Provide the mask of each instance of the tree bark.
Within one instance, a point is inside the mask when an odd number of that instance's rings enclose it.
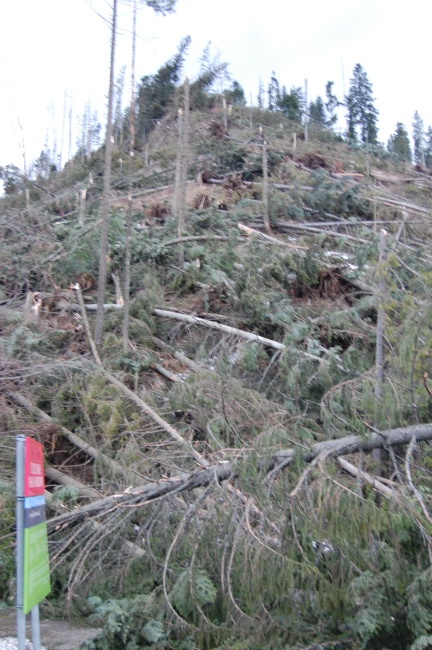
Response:
[[[135,507],[140,507],[158,498],[174,493],[178,493],[207,485],[213,481],[219,482],[235,477],[235,466],[230,461],[223,461],[212,466],[175,477],[158,481],[149,485],[140,486],[127,491],[106,497],[98,501],[88,504],[69,513],[53,518],[47,522],[51,530],[63,523],[72,523],[87,516],[95,516],[117,505],[123,505],[132,500]],[[308,450],[299,452],[305,462],[310,462],[320,455],[330,457],[339,456],[360,451],[370,451],[378,447],[385,447],[391,445],[409,444],[413,438],[418,442],[432,439],[432,424],[423,424],[383,431],[379,433],[372,433],[369,439],[354,435],[339,439],[325,441],[315,444]],[[279,452],[265,463],[266,471],[270,471],[276,467],[280,470],[294,461],[296,454],[295,449],[287,449]]]
[[[385,310],[384,306],[385,292],[385,277],[383,265],[386,259],[387,241],[387,232],[382,228],[380,232],[379,253],[379,261],[378,272],[379,276],[376,294],[377,302],[376,350],[375,359],[375,382],[374,393],[376,400],[376,412],[375,425],[379,430],[380,424],[378,414],[382,414],[382,408],[384,377],[384,348],[385,326]],[[373,451],[373,457],[377,465],[377,473],[381,475],[382,465],[382,452],[379,448]]]
[[[137,6],[137,0],[134,0],[133,7],[132,49],[131,97],[130,118],[129,122],[130,134],[129,177],[128,180],[128,206],[126,214],[126,248],[125,255],[124,298],[123,333],[123,354],[126,356],[129,350],[129,323],[130,301],[130,284],[131,262],[131,241],[132,219],[132,192],[133,188],[132,175],[132,162],[134,158],[135,140],[135,69],[136,47],[136,28]]]
[[[116,45],[117,7],[117,0],[113,0],[113,6],[111,40],[110,76],[109,83],[107,127],[106,131],[105,148],[104,180],[103,189],[102,216],[102,224],[98,279],[97,308],[95,331],[95,342],[97,346],[101,346],[104,320],[104,303],[107,279],[107,270],[108,238],[110,210],[109,206],[110,202],[111,170],[112,158],[113,116],[114,78],[115,49]]]
[[[272,235],[271,224],[270,226],[269,203],[269,188],[268,165],[267,142],[265,139],[263,142],[262,158],[263,176],[262,197],[264,216],[264,224],[267,235]]]

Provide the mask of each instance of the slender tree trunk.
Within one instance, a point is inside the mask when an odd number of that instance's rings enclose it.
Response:
[[[304,129],[305,143],[308,143],[308,125],[309,117],[308,96],[308,81],[306,78],[305,83],[305,118]]]
[[[174,186],[173,211],[174,218],[177,220],[178,226],[178,233],[180,233],[179,212],[180,199],[181,179],[182,148],[183,136],[183,108],[178,108],[178,144],[176,162]]]
[[[79,213],[78,222],[80,227],[83,227],[85,222],[86,204],[87,187],[83,189],[79,190]]]
[[[223,107],[223,120],[224,128],[227,129],[228,125],[227,103],[225,95],[222,99]]]
[[[383,388],[384,382],[384,364],[385,360],[384,349],[385,325],[385,311],[384,307],[385,279],[383,265],[386,259],[387,239],[387,232],[382,228],[380,232],[379,253],[379,277],[377,291],[378,304],[377,315],[376,340],[376,351],[375,360],[376,370],[374,394],[377,402],[376,407],[378,414],[382,411]],[[382,450],[379,448],[373,451],[372,455],[377,465],[378,472],[381,473],[382,465]],[[375,425],[379,430],[383,422],[376,418]]]
[[[72,100],[73,102],[72,95],[70,100],[69,115],[69,131],[68,152],[68,161],[72,161],[72,113],[73,107]]]
[[[262,199],[264,215],[264,224],[266,232],[271,236],[272,232],[270,223],[269,208],[269,192],[268,167],[267,142],[268,141],[264,140],[263,145],[263,158],[262,162],[263,170],[263,178]]]
[[[130,127],[130,145],[128,193],[128,208],[126,216],[126,242],[125,265],[124,305],[123,336],[123,353],[127,356],[129,345],[129,322],[130,300],[130,278],[131,256],[131,233],[132,211],[132,186],[133,164],[135,141],[135,70],[136,48],[136,23],[137,5],[136,0],[134,0],[133,9],[132,55],[131,92],[131,103],[129,127]]]
[[[112,125],[113,109],[114,80],[115,45],[116,39],[117,7],[117,0],[113,0],[110,71],[108,102],[108,112],[105,147],[104,181],[103,190],[102,217],[101,247],[100,251],[97,300],[98,306],[96,317],[95,336],[96,345],[100,345],[102,341],[102,336],[104,320],[104,303],[106,288],[107,272],[108,237],[110,208],[109,204],[111,180],[112,148],[113,124]]]
[[[184,86],[184,94],[183,109],[179,110],[179,148],[177,157],[175,183],[174,210],[174,215],[177,219],[178,227],[178,237],[181,238],[184,230],[186,209],[186,199],[188,168],[188,159],[190,108],[190,91],[189,80],[186,78]],[[180,268],[183,268],[184,262],[184,246],[182,242],[178,249],[178,263]]]

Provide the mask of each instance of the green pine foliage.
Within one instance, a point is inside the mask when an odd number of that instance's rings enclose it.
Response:
[[[359,138],[363,144],[368,143],[372,145],[377,143],[377,123],[378,111],[375,107],[371,84],[366,73],[360,64],[356,64],[354,68],[348,93],[345,99],[345,103],[347,110],[347,122],[348,124],[347,135],[350,140],[355,141]]]
[[[388,151],[398,157],[401,161],[410,162],[412,158],[411,147],[409,137],[407,131],[402,123],[398,123],[396,126],[396,130],[394,134],[390,136],[387,147]]]

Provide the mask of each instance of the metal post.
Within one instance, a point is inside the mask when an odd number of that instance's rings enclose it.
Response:
[[[16,543],[16,560],[17,582],[17,597],[16,601],[17,613],[17,628],[18,650],[25,650],[26,636],[26,617],[24,613],[24,496],[25,464],[25,436],[19,434],[16,438]]]
[[[31,611],[32,633],[32,641],[34,650],[41,650],[40,627],[39,606],[38,604],[33,607]]]

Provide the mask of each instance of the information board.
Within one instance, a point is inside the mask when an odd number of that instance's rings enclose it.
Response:
[[[24,614],[28,613],[44,598],[49,594],[51,589],[50,580],[47,531],[45,504],[44,454],[42,445],[33,439],[25,438],[24,513],[24,587],[23,596]]]

